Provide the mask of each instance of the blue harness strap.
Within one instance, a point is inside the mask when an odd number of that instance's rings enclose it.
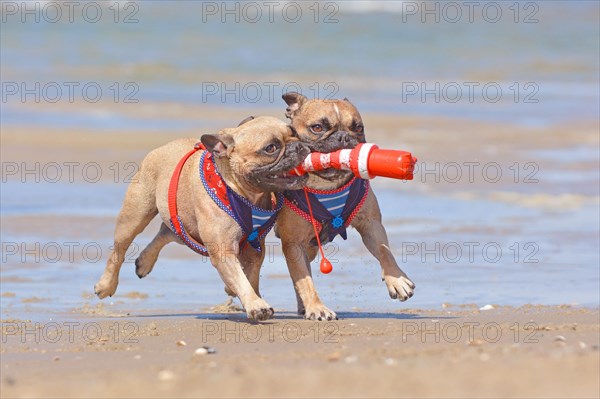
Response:
[[[282,207],[284,202],[282,193],[277,193],[274,204],[274,209],[270,210],[261,208],[253,204],[244,197],[227,187],[229,202],[229,207],[235,216],[234,218],[243,230],[245,236],[245,240],[257,251],[262,251],[260,242],[274,226],[278,213]]]
[[[326,227],[329,243],[339,234],[344,240],[348,239],[346,229],[350,224],[363,205],[367,197],[369,189],[369,182],[355,177],[349,182],[341,188],[334,190],[321,190],[307,189],[310,202],[315,220],[319,226],[319,231]],[[304,190],[294,190],[284,192],[286,206],[305,219],[312,223]]]

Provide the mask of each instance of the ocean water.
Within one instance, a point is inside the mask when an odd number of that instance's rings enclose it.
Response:
[[[84,95],[83,86],[93,81],[102,89],[101,100],[123,102],[126,98],[146,102],[174,102],[194,104],[217,104],[233,107],[271,106],[281,110],[281,94],[288,90],[298,90],[310,97],[349,97],[364,111],[412,115],[448,116],[536,126],[596,117],[599,104],[598,88],[599,4],[593,1],[479,2],[472,10],[462,1],[449,6],[443,2],[274,2],[271,9],[259,2],[152,1],[105,4],[96,23],[94,8],[73,10],[71,23],[67,9],[57,19],[46,2],[38,2],[38,13],[27,14],[20,10],[2,13],[2,79],[5,84],[25,84],[25,90],[55,82],[61,87],[60,103],[69,101],[68,81],[81,84],[74,89],[74,101],[96,99],[94,89]],[[69,127],[95,121],[98,128],[117,129],[145,123],[119,114],[97,121],[87,115],[78,115],[76,106],[69,109],[73,116],[32,115],[28,119],[19,108],[35,100],[32,95],[21,96],[24,90],[3,86],[3,125],[12,127],[27,119],[31,123]],[[57,90],[50,86],[39,101],[54,100]]]
[[[487,305],[558,304],[597,306],[600,294],[600,257],[594,242],[598,236],[598,226],[589,221],[600,217],[597,205],[556,212],[484,200],[463,200],[428,196],[410,191],[380,188],[375,185],[392,249],[400,266],[417,285],[415,296],[405,303],[391,300],[383,283],[379,264],[364,248],[357,233],[351,229],[347,242],[338,238],[324,248],[335,269],[329,276],[318,272],[318,260],[313,262],[314,280],[323,302],[334,310],[342,312],[357,310],[380,313],[395,313],[410,308],[440,308],[442,303]],[[134,242],[121,271],[119,288],[115,297],[101,301],[92,296],[94,284],[102,273],[112,242],[112,220],[118,212],[126,186],[111,183],[82,185],[57,183],[52,187],[6,183],[2,191],[2,293],[2,318],[63,317],[104,304],[103,314],[165,314],[185,312],[201,313],[226,299],[220,277],[207,259],[194,254],[187,247],[171,244],[164,249],[151,275],[141,280],[135,275],[133,260],[158,229],[156,224],[150,226]],[[271,233],[267,239],[267,255],[261,274],[261,289],[263,297],[280,312],[295,311],[295,297],[278,239]],[[49,228],[51,233],[40,232],[34,229],[13,229],[20,216],[70,218],[77,224],[85,217],[106,218],[100,222],[95,218],[92,231],[75,225],[66,230]],[[139,294],[148,296],[139,300]]]

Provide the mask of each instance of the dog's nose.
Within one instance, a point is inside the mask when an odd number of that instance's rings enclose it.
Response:
[[[300,159],[303,159],[311,153],[311,149],[304,143],[300,142],[292,142],[287,145],[286,151],[289,151],[297,153]]]
[[[339,134],[338,139],[343,145],[346,145],[350,143],[351,139],[351,137],[349,133],[344,131],[338,131]]]
[[[357,144],[358,146],[359,141],[355,136],[348,132],[344,131],[337,131],[335,134],[341,146],[341,148],[354,148]]]

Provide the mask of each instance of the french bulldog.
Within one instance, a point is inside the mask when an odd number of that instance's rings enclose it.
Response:
[[[345,227],[352,226],[358,231],[366,248],[380,263],[384,282],[391,298],[404,301],[413,296],[415,285],[399,267],[389,247],[388,240],[377,199],[366,180],[355,179],[351,171],[328,169],[324,171],[310,173],[307,185],[308,191],[313,195],[312,208],[321,210],[320,230],[319,234],[322,244],[331,241],[338,233],[345,239]],[[298,313],[311,320],[336,320],[338,316],[321,302],[312,280],[310,262],[316,257],[318,250],[313,227],[308,220],[313,220],[307,209],[303,191],[285,192],[286,203],[278,217],[275,231],[282,241],[282,247],[297,296]],[[345,148],[354,148],[358,143],[365,142],[365,129],[360,113],[348,99],[330,100],[308,99],[299,93],[291,92],[282,96],[287,105],[286,114],[301,141],[307,144],[311,151],[330,152]],[[346,194],[345,203],[339,198]]]
[[[239,298],[250,320],[266,320],[274,315],[273,309],[259,294],[259,273],[264,257],[264,235],[251,237],[242,226],[246,223],[242,214],[251,215],[257,208],[274,214],[282,205],[282,196],[276,201],[273,192],[303,188],[307,178],[290,176],[287,172],[297,166],[311,151],[297,139],[292,127],[272,116],[245,119],[238,127],[221,130],[218,134],[205,134],[200,139],[202,146],[193,138],[175,140],[150,152],[145,158],[127,191],[115,228],[114,247],[102,276],[93,289],[100,299],[114,295],[117,288],[119,273],[126,251],[135,238],[158,213],[163,221],[157,234],[136,260],[136,273],[141,279],[150,273],[162,248],[170,242],[188,243],[193,242],[201,246],[220,275],[228,292]],[[183,165],[179,179],[180,184],[175,186],[176,211],[186,236],[175,233],[169,198],[174,170],[184,155],[197,149]],[[234,197],[238,206],[247,209],[236,214],[222,203]],[[206,186],[207,177],[202,173],[209,173],[215,187]],[[224,190],[225,195],[219,199],[217,190]],[[249,229],[255,227],[250,219]]]

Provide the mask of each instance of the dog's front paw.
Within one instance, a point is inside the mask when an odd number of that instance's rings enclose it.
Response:
[[[315,320],[322,321],[337,320],[338,318],[335,312],[334,312],[325,306],[321,303],[313,304],[305,307],[304,314],[304,318],[308,320]]]
[[[273,317],[274,313],[273,309],[267,302],[260,298],[256,298],[258,299],[253,300],[249,305],[245,306],[247,317],[251,320],[257,321],[261,321],[266,320]]]
[[[118,279],[110,279],[103,276],[94,287],[94,291],[97,296],[101,299],[114,295],[116,291],[118,284]]]
[[[397,277],[389,276],[385,276],[384,281],[388,289],[389,294],[392,299],[398,299],[401,301],[405,301],[409,298],[413,296],[414,292],[415,285],[408,277],[404,276]]]

